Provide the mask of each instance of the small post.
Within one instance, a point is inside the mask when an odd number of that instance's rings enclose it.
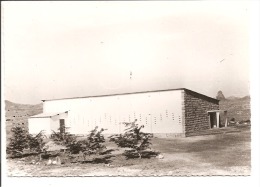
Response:
[[[228,124],[227,115],[227,111],[224,111],[225,119],[225,126],[226,128]]]

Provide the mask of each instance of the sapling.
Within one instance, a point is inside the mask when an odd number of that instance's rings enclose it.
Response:
[[[126,148],[125,152],[124,150],[124,155],[128,158],[149,158],[155,156],[157,156],[159,153],[155,151],[151,150],[151,140],[153,136],[151,133],[146,133],[141,131],[144,127],[144,125],[139,125],[137,124],[137,120],[133,121],[135,122],[124,122],[123,124],[125,125],[126,129],[125,129],[123,134],[119,134],[110,136],[110,141],[115,142],[118,146],[122,148]]]

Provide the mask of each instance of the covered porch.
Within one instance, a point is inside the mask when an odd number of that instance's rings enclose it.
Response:
[[[211,111],[207,111],[209,120],[208,119],[210,128],[216,128],[227,127],[228,125],[227,110],[209,110]]]

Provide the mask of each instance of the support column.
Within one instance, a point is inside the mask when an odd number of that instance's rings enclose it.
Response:
[[[226,128],[228,124],[227,117],[227,111],[224,111],[225,121],[225,126]]]
[[[219,128],[219,115],[220,117],[219,112],[216,112],[216,116],[217,124],[217,128]]]

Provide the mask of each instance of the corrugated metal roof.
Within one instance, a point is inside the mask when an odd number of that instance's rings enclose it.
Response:
[[[139,92],[123,93],[114,94],[102,95],[88,96],[78,97],[62,98],[54,99],[50,99],[42,100],[43,102],[48,101],[61,100],[72,99],[89,98],[98,97],[115,96],[123,95],[136,94],[146,93],[159,92],[169,91],[182,90],[189,91],[203,96],[214,100],[218,101],[220,100],[204,95],[199,93],[185,88],[177,88],[175,89],[171,89],[161,90],[145,91]]]
[[[32,116],[29,117],[31,118],[48,118],[58,115],[68,112],[69,111],[64,111],[66,112],[62,112],[48,113],[42,113]]]

